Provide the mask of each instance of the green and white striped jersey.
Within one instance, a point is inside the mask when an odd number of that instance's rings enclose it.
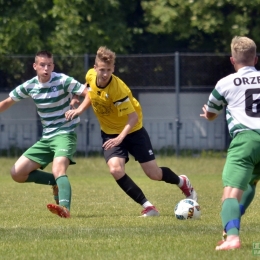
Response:
[[[65,112],[70,109],[70,102],[73,94],[79,95],[85,90],[85,86],[77,81],[73,78],[61,73],[52,72],[51,75],[50,81],[45,83],[38,82],[38,76],[35,77],[18,86],[12,91],[8,95],[15,101],[19,101],[26,98],[31,97],[33,100],[37,108],[37,112],[41,120],[42,125],[43,129],[43,138],[50,138],[56,135],[65,133],[74,132],[77,125],[80,121],[80,117],[76,117],[72,120],[68,121],[65,118]]]
[[[214,89],[210,95],[207,105],[208,106],[207,111],[217,114],[220,114],[226,104],[226,119],[228,124],[229,132],[232,138],[234,138],[236,134],[242,131],[249,130],[257,131],[260,135],[260,72],[255,69],[255,67],[248,66],[240,69],[235,73],[229,75],[225,77],[218,81]]]

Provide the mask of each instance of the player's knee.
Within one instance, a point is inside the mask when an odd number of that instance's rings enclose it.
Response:
[[[19,183],[23,183],[24,181],[25,180],[21,179],[21,174],[20,176],[19,172],[16,171],[15,166],[13,166],[10,171],[11,176],[13,180]]]
[[[122,176],[126,173],[120,168],[122,167],[110,167],[110,172],[112,175],[116,180],[122,177],[124,177]]]

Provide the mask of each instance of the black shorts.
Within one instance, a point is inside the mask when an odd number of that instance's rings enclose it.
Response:
[[[103,149],[103,153],[106,161],[107,163],[109,159],[114,157],[125,158],[125,162],[127,163],[129,159],[129,153],[140,163],[144,163],[155,159],[152,146],[149,135],[144,127],[141,128],[141,129],[127,135],[122,142],[122,143],[117,146],[110,149],[106,150]],[[118,134],[107,134],[102,131],[101,132],[101,136],[103,140],[103,144],[108,140],[114,138],[118,136]]]

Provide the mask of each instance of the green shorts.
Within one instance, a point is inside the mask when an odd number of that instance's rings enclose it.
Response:
[[[248,183],[254,182],[255,180],[259,179],[260,169],[260,135],[253,131],[243,131],[236,136],[232,141],[229,148],[225,165],[223,171],[222,175],[223,187],[228,186],[236,188],[246,191]]]
[[[66,157],[70,160],[70,164],[76,164],[73,160],[73,155],[74,155],[76,151],[77,141],[77,137],[76,133],[70,133],[66,134],[60,134],[48,139],[44,138],[42,138],[31,147],[25,151],[23,155],[31,160],[36,162],[40,164],[41,165],[41,169],[44,169],[48,164],[52,162],[55,157]]]

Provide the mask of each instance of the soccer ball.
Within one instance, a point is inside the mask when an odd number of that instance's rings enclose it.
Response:
[[[175,207],[174,212],[177,219],[181,220],[192,219],[192,220],[199,219],[201,215],[201,212],[199,204],[194,200],[190,199],[182,199]]]

